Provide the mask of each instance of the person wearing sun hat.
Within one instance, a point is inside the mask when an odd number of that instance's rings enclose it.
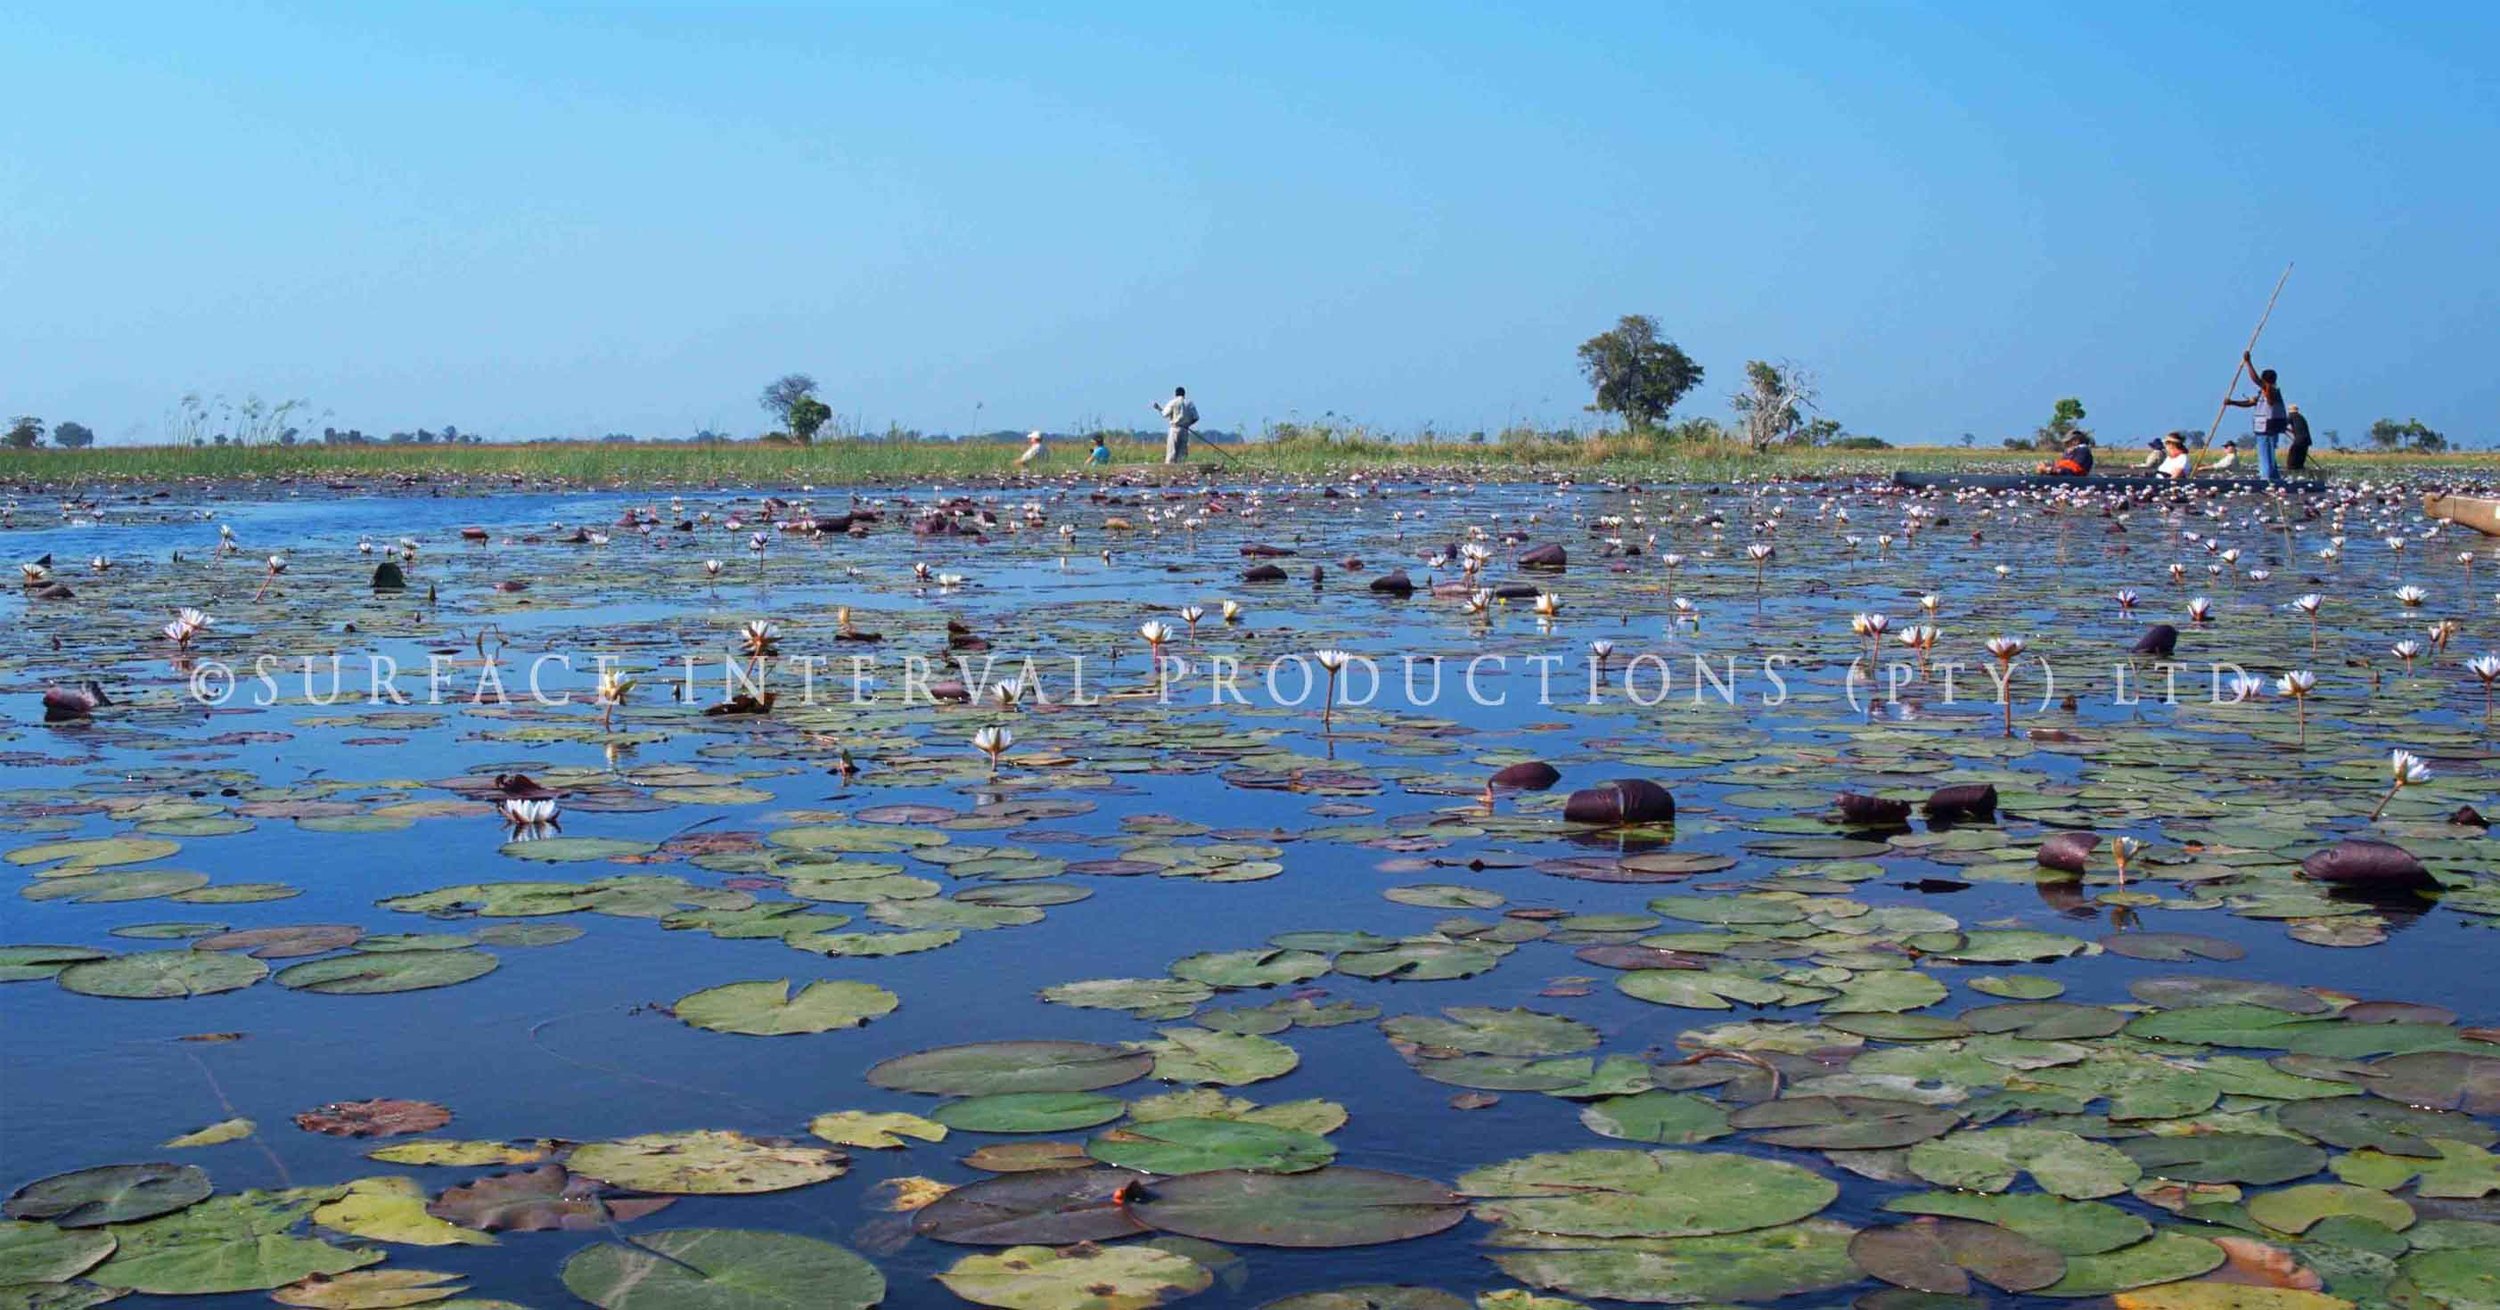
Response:
[[[2094,465],[2095,455],[2092,436],[2087,430],[2076,428],[2068,434],[2066,451],[2059,459],[2038,465],[2038,473],[2060,476],[2085,476],[2090,474]]]
[[[2185,480],[2192,470],[2192,461],[2187,450],[2185,435],[2174,430],[2161,439],[2162,457],[2157,467],[2157,475],[2176,480]]]

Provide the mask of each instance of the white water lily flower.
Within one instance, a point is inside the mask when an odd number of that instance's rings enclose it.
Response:
[[[1462,600],[1462,606],[1465,613],[1471,616],[1483,616],[1488,613],[1494,599],[1493,593],[1488,590],[1479,589],[1469,592]]]
[[[2487,685],[2500,680],[2500,654],[2486,654],[2468,662],[2465,667]]]
[[[557,803],[553,798],[505,799],[500,807],[503,818],[509,826],[515,829],[536,829],[558,827],[559,811]]]
[[[1885,614],[1879,612],[1858,614],[1853,617],[1851,626],[1853,634],[1880,640],[1889,629],[1889,619]]]
[[[1321,667],[1332,675],[1343,670],[1349,664],[1351,657],[1348,651],[1331,648],[1314,651],[1314,659]]]
[[[1002,709],[1014,709],[1020,706],[1025,693],[1024,683],[1019,679],[994,683],[990,689],[990,699]]]
[[[2408,751],[2397,749],[2390,752],[2390,776],[2395,787],[2424,784],[2434,775],[2425,761]]]
[[[1239,602],[1227,599],[1221,602],[1219,608],[1220,616],[1225,623],[1237,623],[1245,611],[1245,607]]]
[[[1142,638],[1152,647],[1158,647],[1174,638],[1176,632],[1170,626],[1158,620],[1149,620],[1140,626],[1138,630]]]
[[[2209,620],[2212,609],[2212,602],[2206,597],[2195,597],[2189,602],[2188,611],[2193,622],[2201,624]]]
[[[723,571],[724,565],[720,559],[706,559],[702,565],[707,576],[716,578]]]
[[[2425,603],[2429,594],[2417,586],[2407,585],[2397,589],[2394,595],[2406,608],[2416,608]]]
[[[2395,643],[2391,648],[2391,653],[2408,664],[2417,659],[2423,654],[2425,649],[2421,642],[2408,638]]]
[[[1015,739],[1011,730],[1002,726],[989,726],[977,730],[970,739],[970,744],[988,757],[994,772],[1000,756],[1011,747]]]
[[[1757,563],[1765,562],[1775,554],[1774,548],[1767,543],[1755,543],[1747,546],[1747,555]]]
[[[1534,613],[1541,618],[1550,619],[1558,615],[1563,605],[1562,599],[1558,594],[1549,592],[1539,592],[1532,602]]]
[[[49,568],[43,564],[29,562],[20,564],[23,581],[28,585],[40,584],[49,578]]]
[[[750,620],[742,627],[740,637],[743,649],[751,656],[761,657],[775,653],[780,634],[777,625],[767,620]]]
[[[2231,699],[2234,703],[2247,701],[2262,696],[2267,684],[2263,678],[2247,674],[2238,674],[2233,677],[2228,685],[2232,693]]]
[[[1187,624],[1192,626],[1204,616],[1206,611],[1201,607],[1193,604],[1182,607],[1178,612],[1178,616]]]
[[[912,566],[914,576],[917,580],[926,581],[932,576],[932,567],[925,562],[915,562]]]
[[[1589,646],[1592,654],[1601,666],[1608,660],[1614,650],[1614,645],[1611,641],[1603,639],[1591,640]]]
[[[2026,642],[2019,638],[2008,636],[1997,636],[1986,641],[1986,649],[2001,662],[2009,662],[2020,655],[2026,648]]]
[[[2319,594],[2311,593],[2295,598],[2290,606],[2306,615],[2314,617],[2319,613],[2324,600]]]
[[[2279,694],[2295,698],[2304,698],[2313,692],[2316,682],[2315,673],[2305,670],[2293,670],[2285,673],[2277,680],[2277,689]]]

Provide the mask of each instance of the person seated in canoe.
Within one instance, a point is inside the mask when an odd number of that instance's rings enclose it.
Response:
[[[2186,480],[2192,471],[2192,461],[2187,449],[2184,435],[2175,431],[2165,435],[2161,440],[2163,454],[2155,470],[2159,476],[2176,480]]]
[[[2058,476],[2088,476],[2094,467],[2094,447],[2090,433],[2078,428],[2069,435],[2067,449],[2059,459],[2037,465],[2037,473]]]
[[[2235,439],[2225,442],[2221,448],[2221,453],[2205,465],[2201,471],[2209,473],[2224,472],[2234,469],[2238,465],[2239,457],[2239,446]]]
[[[1087,465],[1108,466],[1112,460],[1107,435],[1099,434],[1095,436],[1093,446],[1086,460]]]
[[[2140,473],[2150,473],[2159,469],[2165,457],[2165,438],[2153,438],[2148,443],[2148,452],[2134,470]]]

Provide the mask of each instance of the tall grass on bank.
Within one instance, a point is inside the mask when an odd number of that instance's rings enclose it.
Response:
[[[368,483],[400,481],[545,483],[615,487],[947,484],[1012,477],[1018,447],[1009,444],[843,439],[802,446],[738,442],[674,444],[572,443],[449,445],[142,446],[0,452],[0,485],[22,491],[63,491],[89,486],[302,480]],[[1115,440],[1109,469],[1085,467],[1083,441],[1054,441],[1050,457],[1027,472],[1151,479],[1194,479],[1202,469],[1310,477],[1396,471],[1464,476],[1535,477],[1575,474],[1661,481],[1718,481],[1775,476],[1840,477],[1883,475],[1895,470],[2020,472],[2038,461],[2037,453],[1933,446],[1875,450],[1781,447],[1757,454],[1738,442],[1678,439],[1667,434],[1610,432],[1589,435],[1516,431],[1489,438],[1393,437],[1361,428],[1280,424],[1259,440],[1197,440],[1190,469],[1166,470],[1159,441]],[[2495,463],[2489,452],[2433,456],[2327,452],[2317,460],[2326,477],[2442,471],[2490,473]]]

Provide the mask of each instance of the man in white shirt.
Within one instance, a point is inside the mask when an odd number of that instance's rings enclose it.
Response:
[[[1176,387],[1171,400],[1157,403],[1154,407],[1167,421],[1166,464],[1174,464],[1186,461],[1191,430],[1199,420],[1198,410],[1187,396],[1185,388]]]

